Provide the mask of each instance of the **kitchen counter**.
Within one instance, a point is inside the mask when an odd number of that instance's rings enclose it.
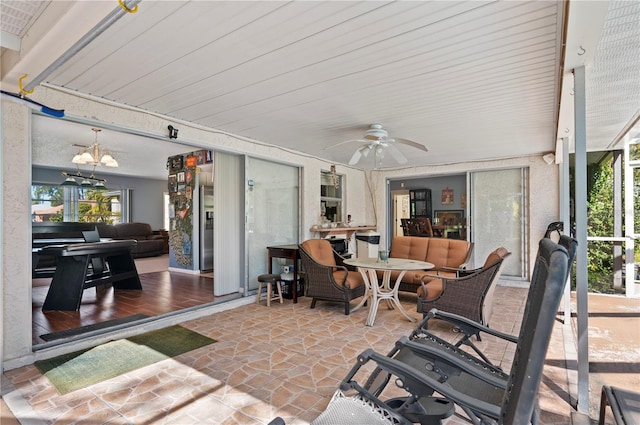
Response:
[[[358,231],[369,230],[376,230],[376,226],[347,226],[349,227],[321,228],[314,228],[308,229],[313,233],[317,233],[320,238],[325,238],[328,236],[332,236],[342,234],[346,234],[349,240],[353,234]]]

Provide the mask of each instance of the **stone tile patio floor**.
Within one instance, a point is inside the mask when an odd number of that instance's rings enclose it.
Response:
[[[297,305],[289,301],[271,306],[251,304],[182,323],[186,327],[216,339],[216,343],[65,395],[59,395],[46,378],[32,365],[6,371],[2,379],[13,387],[10,408],[21,423],[144,424],[265,424],[277,416],[284,418],[287,424],[308,424],[321,413],[359,353],[370,347],[386,354],[399,336],[408,334],[415,325],[396,312],[381,305],[373,328],[364,326],[368,311],[366,307],[345,317],[342,305],[320,301],[314,310],[309,309],[310,299],[303,297]],[[619,297],[590,295],[590,354],[591,418],[597,419],[601,385],[605,383],[636,390],[640,387],[640,301]],[[577,392],[574,326],[565,326],[558,320],[552,336],[540,390],[541,424],[569,424]],[[498,286],[491,326],[502,331],[517,334],[527,289]],[[514,350],[488,337],[481,342],[495,361],[508,371]],[[415,310],[415,294],[400,294],[403,305],[417,320],[421,317]],[[432,330],[450,340],[454,335],[446,325],[438,324]],[[447,425],[469,423],[457,414],[443,422]]]

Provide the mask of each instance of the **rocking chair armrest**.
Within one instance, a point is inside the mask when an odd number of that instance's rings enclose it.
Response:
[[[495,405],[486,401],[480,400],[463,393],[447,384],[431,377],[423,373],[419,370],[405,363],[378,353],[371,349],[368,349],[358,356],[358,361],[359,365],[364,365],[370,360],[374,361],[379,368],[397,377],[411,388],[424,388],[420,392],[429,392],[431,388],[444,397],[461,406],[472,406],[473,410],[493,418],[498,418],[500,414],[500,406]],[[343,388],[353,387],[351,382],[343,382],[341,386]]]
[[[427,328],[428,320],[436,318],[445,321],[457,327],[466,334],[477,334],[480,332],[492,335],[513,343],[518,343],[518,337],[513,335],[497,331],[484,325],[459,315],[443,311],[433,308],[427,314],[427,315],[417,327],[426,330]]]

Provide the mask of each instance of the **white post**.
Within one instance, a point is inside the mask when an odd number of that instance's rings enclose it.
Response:
[[[576,236],[578,244],[576,255],[577,299],[577,349],[578,393],[577,410],[581,413],[589,415],[589,366],[588,343],[588,303],[587,246],[587,211],[586,134],[586,116],[585,69],[583,65],[574,69],[575,87],[574,101],[575,105],[575,201]]]

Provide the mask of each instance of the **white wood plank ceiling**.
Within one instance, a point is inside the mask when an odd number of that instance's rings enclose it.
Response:
[[[427,145],[429,153],[399,144],[410,165],[437,164],[546,153],[555,150],[563,57],[563,35],[566,3],[554,1],[505,1],[366,2],[320,1],[290,2],[269,1],[141,1],[138,12],[124,16],[44,80],[46,84],[96,96],[313,155],[338,163],[347,163],[360,144],[356,142],[331,148],[339,142],[360,138],[371,123],[382,123],[391,135]],[[618,1],[612,2],[589,82],[595,86],[589,93],[589,150],[606,149],[640,106],[638,2]],[[35,71],[21,69],[18,62],[2,72],[3,84],[15,84],[18,74]],[[63,11],[44,1],[40,17],[56,13],[69,18],[75,11],[72,3]],[[42,44],[52,43],[45,28],[35,32],[28,34]],[[104,16],[105,2],[95,2],[95,21]],[[2,1],[3,31],[5,6],[21,2]],[[398,166],[389,155],[382,166]],[[90,7],[84,3],[82,11],[85,21]],[[361,162],[358,166],[371,169],[373,162]],[[624,93],[624,102],[619,97],[618,86]]]

